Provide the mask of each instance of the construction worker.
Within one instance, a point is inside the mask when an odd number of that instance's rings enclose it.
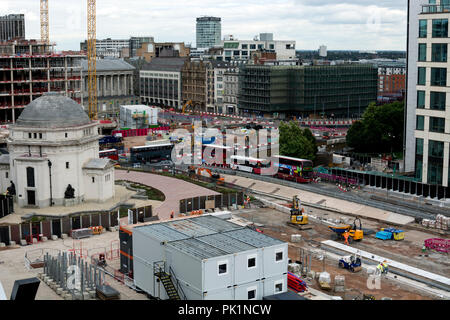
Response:
[[[381,275],[383,272],[383,267],[382,263],[381,263],[377,265],[377,272]]]
[[[349,237],[349,233],[348,232],[344,232],[343,235],[343,236],[345,240],[345,244],[349,245],[348,239]]]
[[[170,219],[173,219],[174,217],[174,211],[172,211],[170,215]]]
[[[382,263],[384,273],[388,274],[386,273],[388,273],[388,265],[386,260],[385,259]]]

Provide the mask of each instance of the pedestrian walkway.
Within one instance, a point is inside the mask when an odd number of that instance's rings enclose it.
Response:
[[[299,195],[301,201],[306,203],[317,204],[330,209],[340,212],[378,220],[388,223],[392,223],[398,225],[403,225],[414,222],[414,218],[407,216],[352,202],[322,195],[315,193],[301,190],[294,188],[288,187],[273,183],[260,181],[234,175],[228,175],[224,174],[225,181],[243,187],[273,195],[292,198],[295,195]]]
[[[161,175],[142,172],[131,171],[127,172],[126,170],[115,170],[115,180],[124,180],[142,184],[157,189],[164,193],[165,197],[165,201],[154,211],[160,220],[164,220],[169,219],[172,211],[176,214],[179,214],[179,207],[180,200],[194,197],[216,195],[219,193],[182,180]]]

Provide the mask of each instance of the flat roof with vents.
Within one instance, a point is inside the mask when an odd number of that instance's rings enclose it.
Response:
[[[133,232],[139,232],[158,241],[167,243],[167,245],[183,252],[190,256],[200,260],[248,251],[261,248],[284,244],[286,243],[253,230],[222,219],[214,216],[205,215],[195,217],[173,220],[141,226],[135,227]]]

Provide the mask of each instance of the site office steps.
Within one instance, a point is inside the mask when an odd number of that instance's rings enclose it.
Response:
[[[166,272],[165,261],[154,262],[154,275],[159,279],[163,286],[166,292],[169,297],[169,300],[185,300],[184,294],[172,269],[173,268],[169,268],[169,273]],[[175,280],[176,286],[174,283]]]

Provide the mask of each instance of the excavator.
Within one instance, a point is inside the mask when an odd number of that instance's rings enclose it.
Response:
[[[298,228],[301,230],[308,230],[305,228],[303,228],[303,226],[308,224],[308,216],[304,213],[304,209],[301,205],[301,201],[296,194],[293,198],[292,207],[290,213],[290,220],[287,224]]]
[[[213,173],[210,169],[201,167],[197,168],[193,166],[192,165],[189,169],[191,175],[205,176],[205,175],[201,173],[206,172],[206,176],[208,176],[214,180],[215,180],[216,184],[223,184],[224,182],[224,178],[220,176],[221,175],[217,173]]]
[[[182,114],[186,114],[186,109],[189,107],[193,108],[192,107],[194,106],[192,100],[190,100],[183,106],[182,110]]]

